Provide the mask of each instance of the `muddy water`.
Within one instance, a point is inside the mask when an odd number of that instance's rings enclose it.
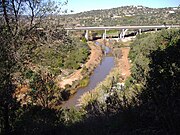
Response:
[[[81,96],[85,93],[90,91],[94,89],[98,84],[99,83],[104,80],[114,66],[115,63],[114,58],[114,57],[109,56],[105,55],[102,60],[102,61],[95,69],[93,73],[90,77],[90,81],[87,87],[82,88],[78,89],[78,91],[65,103],[64,103],[62,107],[64,108],[77,107],[79,103],[78,103]],[[108,54],[110,50],[108,47],[104,46],[103,46],[105,49],[105,54]]]

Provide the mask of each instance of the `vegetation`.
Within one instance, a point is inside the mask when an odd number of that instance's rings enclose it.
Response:
[[[61,69],[77,69],[81,67],[81,64],[85,63],[90,53],[89,48],[86,42],[82,42],[77,39],[69,37],[66,35],[64,30],[60,29],[51,34],[49,33],[44,33],[44,37],[43,35],[40,40],[32,44],[38,44],[35,46],[30,43],[27,45],[22,46],[18,51],[19,55],[23,55],[27,50],[32,49],[31,52],[28,57],[30,58],[31,63],[33,63],[37,68],[37,66],[45,68],[51,72],[53,74],[59,75],[61,73]],[[46,38],[47,35],[51,36],[54,39],[51,41],[47,41]],[[62,35],[64,35],[63,37],[62,39]]]
[[[86,76],[88,77],[86,77],[80,81],[79,86],[80,87],[85,87],[89,84],[90,78],[91,77]]]
[[[4,16],[0,16],[0,85],[0,134],[24,134],[28,135],[37,134],[64,134],[68,135],[75,134],[79,135],[102,134],[115,134],[138,135],[157,134],[176,135],[180,134],[180,117],[179,113],[180,109],[180,90],[179,92],[180,84],[179,79],[180,67],[180,29],[165,30],[151,34],[142,34],[131,44],[131,51],[129,56],[132,61],[131,78],[127,81],[127,85],[126,89],[119,91],[117,84],[117,76],[118,69],[112,74],[101,84],[98,87],[95,93],[88,95],[85,103],[83,103],[83,107],[78,110],[72,109],[60,109],[58,106],[62,100],[67,99],[69,90],[68,84],[64,90],[59,89],[55,83],[54,75],[47,70],[46,66],[50,66],[50,69],[63,68],[77,69],[81,67],[81,63],[85,62],[89,53],[88,48],[84,43],[80,44],[63,33],[63,29],[58,30],[57,27],[53,28],[46,33],[40,31],[36,28],[43,24],[42,18],[52,13],[54,5],[50,2],[26,0],[28,1],[11,0],[5,1],[1,1],[0,13]],[[25,84],[30,88],[28,101],[21,105],[15,94],[18,86],[22,86]],[[26,18],[23,11],[30,11]],[[82,81],[82,85],[86,84]]]
[[[62,16],[60,24],[65,25],[68,20],[68,25],[69,27],[80,26],[113,26],[132,25],[154,25],[179,24],[179,18],[180,8],[178,7],[157,8],[152,8],[141,6],[124,6],[120,7],[111,9],[95,10],[79,13]],[[55,18],[54,18],[53,22],[57,22]],[[65,21],[62,20],[67,20]]]
[[[83,43],[78,40],[68,37],[63,29],[64,28],[58,29],[57,26],[49,27],[44,23],[44,17],[50,15],[58,10],[56,3],[49,1],[35,1],[29,0],[25,1],[12,0],[0,1],[0,45],[1,43],[0,52],[0,124],[0,134],[22,134],[39,134],[45,130],[45,125],[51,127],[56,123],[51,124],[53,119],[46,119],[48,113],[54,115],[51,117],[57,119],[54,109],[58,109],[61,101],[66,100],[69,95],[68,91],[63,90],[57,87],[55,80],[57,75],[61,74],[63,69],[78,69],[87,60],[89,53],[89,49],[86,43]],[[25,125],[24,128],[20,128],[21,125]],[[17,94],[18,88],[21,91]],[[47,113],[44,117],[42,113]],[[64,1],[62,5],[67,4]],[[38,123],[44,124],[38,126]],[[48,124],[45,124],[48,120]],[[36,112],[36,114],[32,113]],[[29,131],[33,130],[33,132]]]
[[[105,99],[108,95],[111,90],[114,91],[113,89],[115,84],[118,82],[119,74],[119,73],[118,69],[113,69],[113,71],[111,71],[111,72],[106,78],[103,82],[99,83],[98,85],[92,92],[86,93],[83,95],[80,101],[82,107],[86,107],[88,103],[93,102],[97,100],[102,103],[105,102]]]

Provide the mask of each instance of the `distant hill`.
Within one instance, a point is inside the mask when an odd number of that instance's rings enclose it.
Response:
[[[75,26],[111,26],[130,25],[153,25],[172,24],[180,24],[180,7],[176,7],[158,8],[152,8],[141,6],[122,6],[124,7],[112,8],[113,9],[96,10],[88,11],[75,14],[66,15],[62,16],[59,19],[58,17],[54,20],[58,20],[59,25],[60,24],[65,24],[70,27]]]

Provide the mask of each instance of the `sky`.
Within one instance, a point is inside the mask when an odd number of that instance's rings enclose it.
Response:
[[[154,8],[171,7],[176,7],[180,5],[180,0],[68,0],[68,3],[66,7],[69,11],[72,10],[76,13],[80,12],[93,10],[100,9],[106,9],[118,7],[132,5],[136,6],[138,5],[142,5],[148,7]]]

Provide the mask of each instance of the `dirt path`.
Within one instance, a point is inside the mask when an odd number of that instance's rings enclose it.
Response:
[[[88,61],[87,62],[86,64],[85,62],[85,67],[89,69],[88,70],[92,71],[100,62],[102,57],[102,52],[100,46],[94,45],[94,43],[92,42],[88,42],[88,44],[91,50],[91,53]],[[73,81],[80,80],[83,78],[82,73],[81,75],[82,69],[78,69],[80,70],[77,70],[72,74],[69,76],[68,76],[62,80],[63,81],[58,82],[59,87],[64,88],[65,88],[65,85],[68,84],[72,85]]]
[[[90,58],[86,64],[85,63],[86,68],[89,68],[87,69],[91,68],[95,68],[100,62],[102,58],[102,52],[101,47],[96,45],[92,42],[88,42],[89,45],[91,49],[91,53]]]
[[[118,67],[120,68],[122,79],[121,81],[124,82],[127,78],[128,77],[129,77],[131,73],[130,72],[130,64],[128,59],[128,55],[130,50],[130,47],[123,47],[125,48],[121,48],[122,56],[118,61]]]

